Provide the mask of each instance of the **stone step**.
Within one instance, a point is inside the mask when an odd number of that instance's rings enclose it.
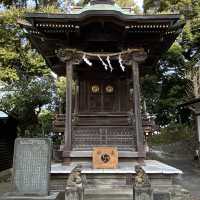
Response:
[[[131,197],[119,197],[115,198],[117,197],[105,196],[99,197],[95,196],[91,197],[85,197],[84,195],[84,200],[133,200],[133,198]]]
[[[133,200],[133,197],[128,195],[127,196],[121,195],[105,195],[101,194],[103,195],[86,195],[84,196],[84,200]]]
[[[84,199],[87,200],[132,200],[133,198],[133,189],[128,187],[122,187],[112,188],[100,187],[98,188],[86,188],[84,194]]]

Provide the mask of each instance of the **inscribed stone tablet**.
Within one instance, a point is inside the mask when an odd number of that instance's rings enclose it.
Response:
[[[13,170],[12,187],[14,192],[20,195],[48,195],[49,172],[50,170],[51,147],[51,142],[47,139],[18,138],[15,142],[15,149],[13,163]]]
[[[154,193],[153,198],[153,200],[170,200],[170,194],[168,193]]]

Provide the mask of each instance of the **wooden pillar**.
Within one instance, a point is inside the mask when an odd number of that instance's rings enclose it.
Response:
[[[200,115],[198,115],[200,114],[196,115],[197,129],[198,143],[198,148],[200,151]]]
[[[77,115],[78,111],[78,103],[79,89],[78,82],[76,79],[75,84],[75,100],[74,98],[75,102],[74,109],[74,114]]]
[[[73,75],[73,67],[72,62],[67,62],[66,65],[66,102],[65,119],[65,124],[64,141],[65,141],[63,154],[64,162],[64,163],[68,164],[66,163],[70,162],[70,152],[72,149],[72,93]]]
[[[141,107],[140,100],[140,91],[139,74],[139,67],[138,63],[134,60],[132,60],[132,64],[133,82],[133,110],[135,123],[135,127],[137,142],[137,150],[139,154],[139,157],[144,157],[144,135],[142,127]]]

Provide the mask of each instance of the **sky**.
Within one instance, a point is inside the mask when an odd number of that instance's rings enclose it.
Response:
[[[137,5],[143,10],[143,0],[134,0]],[[0,11],[3,10],[3,7],[1,3],[0,6]],[[30,1],[27,3],[31,5],[32,4],[32,0],[28,0]],[[75,0],[78,1],[80,0]]]
[[[135,2],[142,10],[143,8],[143,0],[135,0]]]

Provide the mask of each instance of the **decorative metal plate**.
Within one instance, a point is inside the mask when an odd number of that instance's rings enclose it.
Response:
[[[97,85],[93,85],[91,88],[92,93],[99,93],[100,91],[100,87]]]
[[[110,85],[107,85],[105,88],[105,89],[107,93],[113,93],[114,91],[114,87]]]

